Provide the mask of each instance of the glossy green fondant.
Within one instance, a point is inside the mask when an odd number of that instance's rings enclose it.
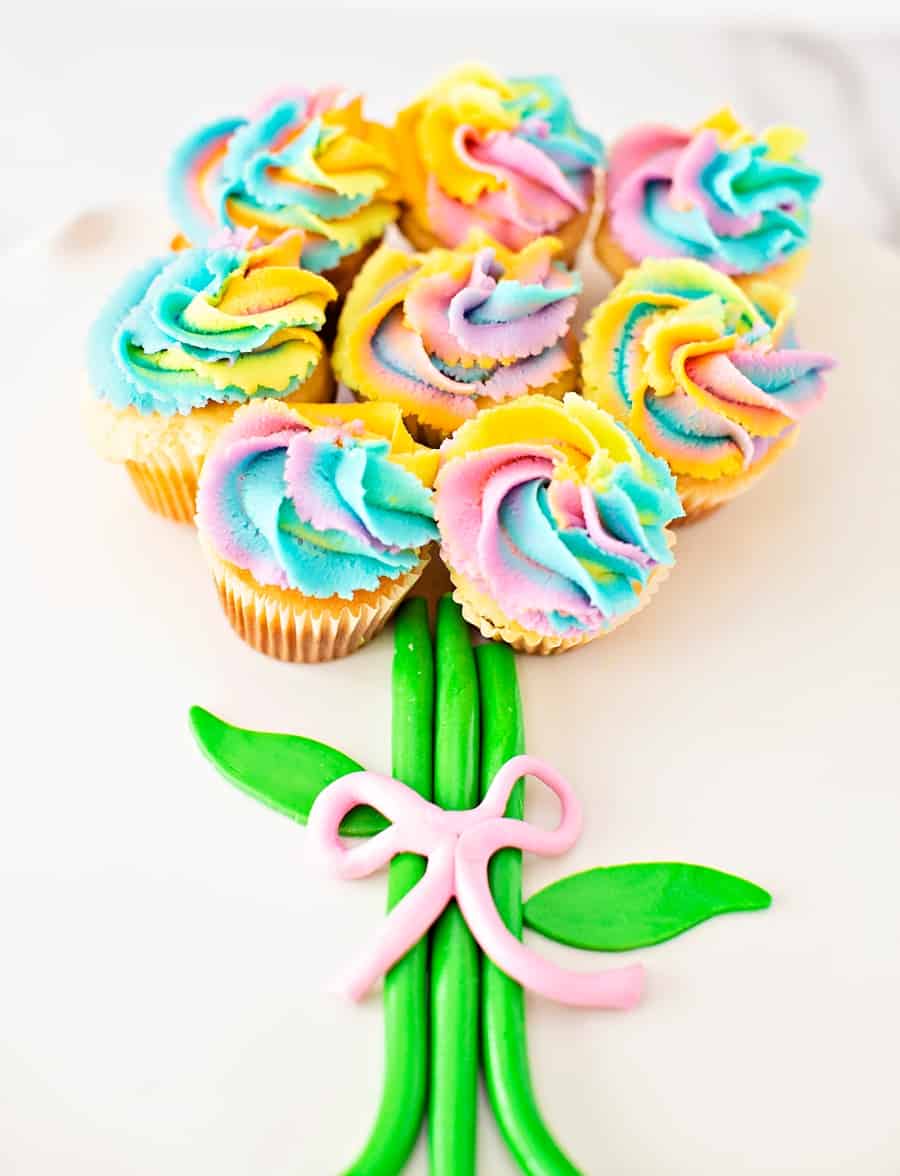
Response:
[[[362,770],[361,765],[336,749],[317,741],[294,735],[259,732],[232,726],[205,709],[195,706],[190,710],[190,722],[196,738],[203,752],[229,781],[272,808],[304,824],[319,792],[334,780],[348,773]],[[369,836],[387,827],[387,821],[369,807],[360,807],[351,812],[341,826],[341,832],[350,836]]]
[[[381,1102],[373,1129],[360,1155],[346,1171],[344,1176],[394,1176],[403,1169],[416,1142],[425,1112],[428,1076],[428,937],[414,946],[384,977],[385,1059]],[[392,774],[427,799],[432,798],[433,782],[434,664],[426,601],[412,598],[402,605],[395,618],[392,681]],[[424,875],[426,859],[414,854],[400,854],[391,861],[388,879],[388,909],[392,908]]]
[[[727,913],[763,909],[771,904],[770,894],[750,881],[708,867],[672,862],[649,862],[595,868],[561,879],[532,896],[525,905],[525,922],[529,927],[558,942],[590,950],[620,951],[649,946],[668,940],[714,916]]]
[[[456,903],[452,901],[433,929],[431,965],[431,1038],[429,1132],[429,1167],[431,1176],[474,1176],[476,1165],[477,1102],[479,1057],[479,986],[480,952]],[[436,678],[434,799],[443,809],[467,809],[477,805],[479,793],[479,747],[480,731],[478,681],[469,629],[458,607],[448,595],[439,601],[436,625]]]
[[[485,956],[482,963],[482,1047],[485,1078],[492,1109],[506,1143],[522,1171],[532,1176],[579,1176],[579,1171],[555,1142],[538,1109],[530,1074],[523,989]],[[492,643],[479,646],[476,651],[481,703],[482,729],[481,791],[484,796],[493,778],[507,760],[525,751],[524,723],[514,653],[507,645]],[[521,939],[523,926],[522,881],[522,853],[516,849],[502,849],[489,863],[489,878],[496,907],[510,931]],[[524,817],[524,781],[518,781],[510,796],[505,815],[520,820]]]

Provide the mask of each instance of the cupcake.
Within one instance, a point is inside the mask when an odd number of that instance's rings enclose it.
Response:
[[[577,348],[570,328],[582,280],[559,260],[560,244],[553,238],[538,238],[517,253],[494,244],[477,231],[457,250],[437,249],[413,255],[384,244],[365,265],[345,303],[339,323],[333,361],[338,378],[360,399],[387,400],[399,404],[414,432],[424,441],[436,444],[481,409],[537,390],[558,397],[575,387]]]
[[[611,150],[606,181],[605,210],[595,243],[597,257],[616,279],[647,258],[687,258],[701,261],[734,278],[759,277],[790,288],[800,276],[806,258],[811,202],[820,184],[820,176],[799,158],[806,136],[787,126],[771,128],[755,137],[725,109],[690,131],[654,124],[640,126],[626,133]]]
[[[652,454],[664,458],[677,478],[678,490],[688,517],[697,516],[727,501],[751,486],[796,439],[798,422],[824,395],[823,373],[834,365],[828,356],[779,345],[789,330],[795,300],[779,287],[756,280],[743,288],[706,264],[686,260],[650,260],[630,271],[593,313],[587,325],[582,352],[583,394],[620,419]]]
[[[256,650],[287,661],[316,662],[347,655],[376,635],[424,570],[436,536],[431,488],[438,454],[417,445],[406,431],[398,408],[387,404],[290,406],[282,401],[264,400],[242,407],[219,438],[204,467],[197,496],[197,529],[226,614],[235,631]]]
[[[115,294],[91,329],[88,350],[88,373],[92,391],[85,403],[85,424],[101,457],[124,464],[146,506],[176,521],[190,521],[194,516],[197,480],[203,460],[220,428],[231,419],[237,405],[258,396],[279,397],[292,402],[327,401],[334,390],[328,360],[317,332],[325,320],[325,306],[336,294],[328,280],[301,267],[304,233],[295,230],[260,248],[247,233],[230,236],[221,243],[158,258],[133,273]]]
[[[400,227],[418,249],[460,245],[474,227],[483,229],[501,244],[516,251],[538,236],[553,234],[561,240],[563,256],[571,262],[588,225],[595,184],[595,170],[603,161],[602,141],[579,125],[559,81],[551,75],[504,80],[482,65],[466,65],[456,68],[398,116],[395,129],[405,206]]]
[[[443,555],[465,617],[487,637],[506,641],[519,651],[547,654],[582,645],[612,630],[644,605],[670,568],[674,538],[666,526],[682,513],[675,484],[664,462],[652,456],[613,417],[576,394],[567,394],[562,402],[537,394],[485,411],[464,425],[443,445],[434,501]]]
[[[398,188],[391,131],[363,118],[361,98],[348,99],[338,87],[309,93],[294,91],[276,93],[248,118],[226,118],[203,127],[179,145],[168,171],[170,209],[183,236],[198,245],[225,229],[255,227],[263,240],[271,240],[287,230],[299,228],[306,233],[302,265],[308,270],[325,275],[343,295],[364,260],[397,215]]]

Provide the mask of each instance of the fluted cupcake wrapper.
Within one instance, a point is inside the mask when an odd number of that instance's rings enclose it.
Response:
[[[248,574],[218,557],[206,542],[201,541],[223,609],[233,629],[248,644],[259,652],[284,661],[314,663],[336,659],[352,653],[377,636],[401,602],[420,578],[430,559],[430,550],[411,571],[396,579],[383,578],[377,591],[356,593],[351,600],[335,597],[324,600],[306,597],[299,593],[257,584]]]
[[[190,523],[194,516],[198,479],[203,462],[203,458],[188,451],[184,446],[175,444],[165,452],[143,461],[127,461],[124,466],[143,503],[152,511],[175,522]]]
[[[755,485],[784,452],[794,446],[800,431],[794,426],[783,438],[774,444],[760,461],[754,463],[752,467],[738,476],[708,480],[682,475],[676,475],[677,490],[685,512],[685,517],[673,521],[676,526],[696,521],[716,510]]]
[[[117,409],[90,393],[84,402],[84,420],[89,435],[100,456],[110,461],[123,463],[141,499],[149,509],[173,521],[190,523],[194,517],[198,479],[205,458],[222,429],[231,421],[240,404],[209,404],[184,415],[139,414],[135,408]],[[332,399],[334,382],[327,354],[323,351],[316,368],[297,390],[282,400],[285,404],[322,403]]]
[[[637,603],[632,610],[618,617],[602,630],[565,637],[539,634],[526,628],[506,616],[494,601],[454,568],[449,567],[449,573],[454,586],[453,598],[460,606],[466,620],[478,629],[485,638],[492,640],[502,640],[519,652],[544,656],[561,652],[587,644],[596,639],[604,637],[633,617],[646,606],[668,575],[671,566],[659,564],[654,568],[640,592]],[[675,547],[676,536],[668,531],[666,536],[670,551]]]

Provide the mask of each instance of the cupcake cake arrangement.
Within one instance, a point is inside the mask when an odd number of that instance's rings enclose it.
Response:
[[[795,286],[807,256],[818,175],[803,159],[803,134],[787,126],[752,132],[723,110],[690,130],[657,123],[627,129],[606,152],[556,77],[502,77],[480,64],[454,68],[381,125],[343,88],[287,89],[174,139],[167,181],[173,235],[112,294],[89,335],[84,424],[99,456],[124,466],[145,508],[193,527],[222,609],[235,635],[261,654],[293,663],[345,658],[375,638],[394,614],[392,777],[372,773],[338,750],[297,735],[250,732],[194,707],[190,720],[202,751],[232,783],[302,824],[320,864],[347,880],[388,868],[388,917],[342,979],[344,993],[358,1000],[383,980],[386,1041],[382,1100],[367,1143],[345,1174],[390,1176],[404,1169],[427,1117],[429,1170],[439,1176],[475,1176],[479,1072],[484,1075],[493,1114],[518,1169],[532,1176],[579,1176],[577,1168],[541,1117],[529,1071],[524,992],[587,1009],[630,1009],[642,997],[642,965],[569,971],[523,942],[523,927],[582,950],[612,952],[652,946],[716,915],[765,908],[771,897],[751,881],[677,861],[635,863],[574,873],[523,901],[522,854],[563,855],[581,833],[579,796],[551,765],[526,755],[515,653],[551,655],[594,644],[652,603],[675,563],[677,530],[751,489],[799,440],[803,420],[822,400],[831,357],[800,346],[794,334]],[[559,826],[541,829],[526,820],[524,777],[538,778],[560,801]],[[609,295],[586,306],[579,259],[592,250],[611,278]]]
[[[129,275],[95,322],[88,348],[87,429],[100,456],[123,464],[146,506],[176,521],[195,521],[228,620],[252,647],[285,660],[320,661],[350,653],[373,637],[431,560],[441,563],[466,616],[483,635],[530,653],[559,653],[607,633],[647,604],[674,560],[672,524],[704,515],[752,486],[798,438],[801,419],[821,400],[829,357],[795,345],[791,288],[806,258],[817,175],[801,158],[804,135],[786,126],[753,133],[724,110],[689,130],[658,123],[626,130],[609,149],[581,122],[562,83],[551,75],[506,79],[484,65],[456,66],[383,125],[364,114],[364,101],[340,88],[282,89],[245,114],[229,115],[187,134],[174,148],[166,179],[174,232],[170,250]],[[575,256],[594,214],[596,255],[617,283],[576,335],[573,324],[585,293]]]
[[[749,131],[726,109],[688,130],[663,123],[632,127],[605,148],[555,76],[502,77],[483,64],[454,67],[383,125],[365,114],[363,99],[338,87],[279,90],[246,113],[226,114],[175,141],[166,179],[174,233],[169,249],[128,276],[96,320],[89,342],[86,425],[99,455],[124,465],[145,505],[176,521],[195,522],[226,613],[238,634],[260,651],[291,661],[321,661],[349,653],[373,637],[431,560],[430,584],[444,582],[482,635],[537,654],[565,651],[610,631],[648,602],[674,560],[674,524],[699,517],[748,489],[798,440],[802,418],[822,399],[829,356],[799,348],[793,335],[794,285],[809,249],[810,208],[821,180],[802,158],[803,134],[787,126]],[[599,304],[586,306],[576,253],[594,218],[596,255],[617,284]]]

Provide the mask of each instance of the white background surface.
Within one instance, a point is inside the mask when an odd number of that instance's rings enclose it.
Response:
[[[5,1176],[276,1176],[334,1176],[365,1139],[378,1099],[381,1060],[381,1002],[350,1007],[325,994],[330,978],[381,916],[385,882],[330,883],[305,865],[303,830],[227,786],[191,744],[186,710],[198,702],[240,725],[303,732],[328,740],[375,769],[389,769],[390,633],[344,664],[291,667],[259,657],[228,631],[191,532],[142,510],[122,471],[96,461],[81,440],[77,409],[81,339],[97,302],[123,267],[158,246],[166,220],[136,206],[115,216],[89,215],[6,266],[0,311],[13,336],[7,502],[17,503],[6,545],[4,663],[7,692],[0,822],[0,1166]],[[584,841],[562,862],[529,862],[527,889],[594,863],[680,859],[731,869],[768,886],[776,898],[771,912],[718,919],[660,947],[637,953],[650,971],[645,1001],[632,1013],[586,1013],[528,1001],[535,1084],[550,1124],[588,1174],[895,1176],[900,1163],[896,1099],[900,973],[896,850],[900,805],[896,763],[898,548],[894,536],[900,479],[893,352],[900,263],[823,225],[799,323],[804,339],[841,356],[826,406],[806,424],[801,442],[753,493],[680,536],[677,567],[651,607],[610,638],[554,660],[519,660],[530,748],[565,771],[586,801]],[[513,1171],[487,1113],[480,1124],[480,1171],[496,1176]],[[410,1172],[426,1171],[422,1147]]]
[[[586,3],[579,12],[555,5],[491,4],[468,0],[442,10],[422,0],[401,11],[348,11],[342,3],[262,0],[249,7],[235,0],[87,0],[65,5],[56,0],[49,5],[18,3],[5,15],[0,48],[0,167],[13,181],[4,184],[0,248],[42,231],[47,221],[61,221],[86,204],[145,195],[155,199],[175,141],[204,121],[252,108],[267,90],[289,82],[316,85],[340,81],[368,93],[372,112],[387,118],[437,74],[459,60],[481,58],[510,73],[561,72],[585,123],[609,138],[635,120],[667,118],[690,126],[728,102],[753,126],[793,120],[810,133],[809,157],[828,174],[818,205],[830,218],[900,246],[900,153],[897,148],[900,95],[900,7],[892,0],[762,0],[727,6],[716,0],[632,0],[628,3]]]

